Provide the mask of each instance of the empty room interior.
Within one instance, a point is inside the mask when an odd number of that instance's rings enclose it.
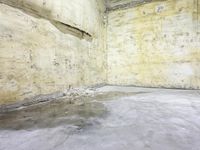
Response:
[[[200,0],[0,0],[0,150],[200,150]]]

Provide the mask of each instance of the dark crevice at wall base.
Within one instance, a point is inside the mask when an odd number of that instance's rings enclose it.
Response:
[[[4,4],[14,8],[19,9],[25,13],[31,16],[38,18],[42,18],[49,21],[52,24],[60,31],[65,34],[70,34],[79,38],[80,39],[84,39],[88,41],[92,41],[92,35],[89,33],[79,28],[65,23],[51,18],[54,18],[51,15],[51,10],[40,8],[40,7],[35,5],[32,3],[28,5],[29,4],[25,4],[22,2],[10,0],[0,0],[0,4]]]
[[[197,90],[198,92],[200,89],[198,88],[191,88],[193,87],[189,88],[176,87],[172,86],[171,87],[161,86],[144,86],[140,85],[142,86],[136,85],[131,85],[133,84],[128,85],[114,84],[108,84],[105,86],[115,86],[130,87],[145,88],[160,89],[167,89],[171,90],[169,89],[174,90],[183,90],[188,91],[186,90],[191,91]]]
[[[10,104],[0,105],[0,113],[5,113],[16,110],[20,108],[27,107],[33,105],[39,104],[42,103],[47,102],[58,99],[59,98],[61,98],[65,96],[65,93],[63,92],[57,92],[55,93],[43,95],[39,95],[28,99],[25,99],[22,101]]]
[[[103,87],[109,85],[106,83],[101,83],[99,84],[93,85],[88,87],[88,88],[92,88],[95,89]]]
[[[17,110],[19,109],[28,107],[39,104],[46,103],[57,100],[65,98],[66,99],[70,100],[78,96],[87,95],[86,89],[87,90],[89,90],[94,91],[94,90],[104,86],[106,86],[106,84],[104,83],[100,84],[97,84],[92,86],[88,86],[77,88],[70,88],[63,91],[56,92],[48,94],[43,94],[28,98],[24,99],[25,100],[15,102],[13,103],[0,105],[0,114],[3,113],[5,113]]]
[[[76,93],[80,91],[77,90],[73,91],[73,89],[68,89],[67,93],[65,92],[57,92],[49,94],[42,95],[38,95],[34,97],[25,99],[22,101],[10,104],[8,104],[0,105],[0,114],[6,113],[20,109],[44,103],[47,103],[52,101],[57,100],[64,98],[65,98],[66,95],[71,94],[72,94],[73,97],[74,92],[76,96],[77,95],[80,93]],[[199,91],[199,89],[189,88],[180,88],[174,87],[154,86],[149,87],[143,86],[131,85],[127,85],[109,84],[103,83],[101,84],[100,84],[88,87],[82,88],[85,89],[97,89],[106,86],[111,86],[128,87],[142,88],[155,89],[161,89],[178,90],[184,90],[188,91],[193,90]],[[80,95],[81,97],[81,94]]]

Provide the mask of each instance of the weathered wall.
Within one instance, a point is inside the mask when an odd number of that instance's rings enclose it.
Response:
[[[105,27],[103,20],[104,5],[103,1],[95,0],[45,0],[47,1],[41,0],[0,0],[0,83],[0,104],[13,102],[41,94],[45,94],[63,90],[69,87],[86,86],[104,83],[106,79],[106,74],[105,63],[106,57],[104,45]]]
[[[200,26],[200,0],[175,0],[157,1],[136,7],[122,10],[112,10],[108,15],[108,19],[107,36],[105,28],[103,13],[105,9],[103,1],[95,0],[36,0],[0,0],[0,104],[15,102],[27,98],[37,95],[51,93],[64,90],[69,87],[73,87],[94,85],[106,82],[110,84],[129,85],[152,87],[187,88],[200,88]],[[107,52],[105,49],[105,39],[107,39]]]
[[[108,84],[129,85],[133,85],[149,87],[185,88],[200,88],[200,21],[200,1],[196,0],[168,0],[164,1],[157,1],[153,2],[133,8],[113,11],[108,14],[107,42],[108,56]]]

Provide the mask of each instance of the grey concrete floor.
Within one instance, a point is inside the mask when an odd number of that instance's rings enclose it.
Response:
[[[200,150],[200,91],[196,90],[191,91],[183,90],[157,89],[153,89],[129,87],[122,87],[106,86],[96,90],[96,96],[84,97],[76,103],[66,104],[64,100],[42,104],[0,115],[0,150]]]

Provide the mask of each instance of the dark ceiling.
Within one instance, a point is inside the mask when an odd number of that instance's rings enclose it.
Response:
[[[106,0],[106,6],[108,11],[117,10],[115,9],[125,8],[132,7],[145,3],[153,1],[151,0]]]

